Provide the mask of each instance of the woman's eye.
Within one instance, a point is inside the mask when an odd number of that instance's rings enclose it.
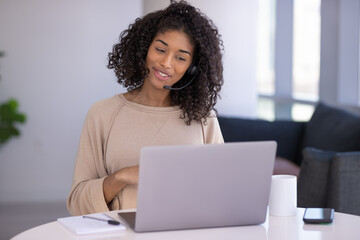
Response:
[[[179,57],[177,58],[181,61],[186,61],[186,59],[182,57]]]
[[[161,53],[162,53],[166,52],[164,50],[159,48],[155,48],[156,50],[157,51]]]

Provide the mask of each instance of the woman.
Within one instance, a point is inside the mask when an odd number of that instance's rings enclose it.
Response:
[[[136,199],[140,150],[142,146],[223,143],[223,139],[216,116],[213,111],[223,82],[221,49],[222,45],[217,29],[209,19],[198,10],[183,1],[178,3],[173,1],[166,9],[151,13],[138,20],[120,35],[120,41],[109,55],[109,68],[114,70],[120,84],[127,88],[128,92],[95,103],[88,112],[83,128],[75,167],[72,187],[67,204],[70,214],[80,215],[119,209],[136,208]]]

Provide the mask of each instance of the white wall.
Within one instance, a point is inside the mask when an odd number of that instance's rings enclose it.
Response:
[[[12,140],[0,149],[0,203],[23,201],[65,201],[70,188],[75,158],[80,134],[85,115],[92,103],[101,99],[109,97],[124,90],[116,82],[113,72],[106,68],[108,53],[122,31],[137,17],[142,16],[142,0],[123,1],[115,0],[100,1],[96,0],[0,0],[0,50],[5,51],[7,56],[0,59],[0,103],[12,96],[20,101],[20,110],[28,115],[28,120],[21,130],[23,136]]]
[[[338,47],[339,43],[339,21],[340,17],[339,12],[339,0],[322,0],[321,5],[321,45],[320,70],[319,93],[319,98],[320,100],[329,104],[337,104],[338,78],[339,51]]]
[[[360,49],[359,45],[360,39],[360,1],[351,1],[341,0],[339,3],[339,36],[338,40],[339,42],[338,59],[339,63],[338,70],[338,103],[359,106],[359,71],[360,61],[359,57]]]
[[[347,108],[359,114],[359,76],[360,56],[359,52],[360,30],[360,1],[336,0],[323,0],[321,4],[321,56],[320,79],[320,100],[329,104]]]
[[[218,28],[224,42],[225,49],[224,58],[224,86],[221,94],[222,98],[218,103],[217,107],[219,114],[226,115],[255,117],[256,113],[257,94],[256,83],[256,39],[257,25],[258,1],[238,0],[188,0],[189,3],[198,8],[212,20]],[[145,13],[164,8],[169,5],[169,0],[156,0],[148,1],[144,0],[144,5]]]

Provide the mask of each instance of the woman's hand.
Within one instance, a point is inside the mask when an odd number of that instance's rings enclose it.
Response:
[[[123,182],[126,184],[133,185],[137,185],[138,183],[138,177],[139,169],[139,165],[135,165],[137,166],[127,167],[122,169],[114,173],[117,174],[118,174],[119,181]]]
[[[105,199],[107,204],[111,202],[113,198],[117,195],[120,190],[127,185],[137,185],[138,183],[138,177],[139,167],[137,164],[136,166],[128,167],[121,169],[110,175],[105,178],[103,184],[103,190]]]

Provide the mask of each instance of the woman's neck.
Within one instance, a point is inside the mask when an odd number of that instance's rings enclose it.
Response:
[[[126,93],[125,94],[126,99],[132,102],[137,103],[143,105],[157,107],[167,107],[171,106],[171,101],[169,91],[167,92],[162,91],[157,92],[147,91],[146,90],[142,88],[138,88]]]

